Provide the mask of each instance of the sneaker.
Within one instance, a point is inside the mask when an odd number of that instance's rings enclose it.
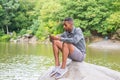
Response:
[[[66,64],[68,67],[69,65],[72,61],[72,60],[68,58]]]
[[[51,78],[60,68],[60,66],[55,66],[52,70],[49,75]]]
[[[63,69],[60,69],[56,72],[55,77],[57,79],[61,78],[68,70],[67,68]]]

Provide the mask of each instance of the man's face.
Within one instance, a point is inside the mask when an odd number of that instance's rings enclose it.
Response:
[[[72,27],[72,26],[68,21],[64,21],[63,28],[64,26],[64,30],[69,31],[71,31]]]

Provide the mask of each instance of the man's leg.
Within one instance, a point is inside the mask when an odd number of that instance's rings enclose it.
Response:
[[[65,68],[66,66],[66,62],[69,54],[72,54],[74,50],[74,46],[72,44],[68,43],[65,43],[65,41],[62,45],[62,65],[60,69],[59,69],[55,75],[56,80],[57,79],[62,77],[68,70],[69,69]]]
[[[58,40],[54,40],[52,43],[53,50],[55,61],[55,66],[59,66],[60,65],[59,58],[59,50],[63,51],[62,50],[62,43],[64,43]]]
[[[61,68],[64,69],[65,69],[66,65],[66,62],[69,54],[72,54],[74,50],[74,48],[73,44],[67,43],[63,43],[62,48],[62,64]]]

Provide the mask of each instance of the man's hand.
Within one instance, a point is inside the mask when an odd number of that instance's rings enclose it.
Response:
[[[60,37],[56,36],[50,36],[52,35],[49,36],[51,43],[52,41],[53,40],[60,40]]]

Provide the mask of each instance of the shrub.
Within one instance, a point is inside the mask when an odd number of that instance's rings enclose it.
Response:
[[[0,36],[3,36],[4,34],[4,32],[2,31],[0,31]]]
[[[10,35],[3,35],[0,39],[0,41],[6,42],[10,40]]]
[[[26,29],[22,29],[20,32],[20,35],[22,35],[26,34]]]
[[[17,39],[17,35],[15,31],[13,31],[11,38],[16,39]]]

